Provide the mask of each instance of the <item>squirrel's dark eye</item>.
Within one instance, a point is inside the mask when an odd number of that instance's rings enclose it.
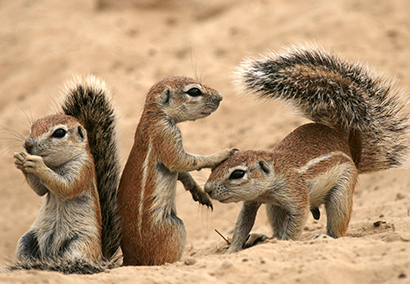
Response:
[[[53,132],[52,137],[57,138],[63,138],[65,136],[66,132],[67,131],[61,128],[58,129]]]
[[[194,88],[189,89],[186,93],[191,96],[194,97],[201,96],[202,94],[201,90],[197,89],[199,88],[194,87]]]
[[[240,179],[244,177],[245,173],[245,171],[241,170],[236,170],[234,171],[233,171],[229,177],[229,179]]]

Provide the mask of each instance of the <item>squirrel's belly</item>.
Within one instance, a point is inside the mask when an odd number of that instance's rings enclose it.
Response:
[[[32,227],[36,235],[38,241],[39,247],[43,257],[55,257],[64,254],[66,250],[70,248],[73,243],[82,239],[88,239],[93,242],[99,240],[98,223],[95,212],[94,203],[91,197],[83,195],[72,200],[63,200],[49,192],[37,218]]]
[[[332,189],[337,188],[337,186],[342,180],[346,178],[346,174],[351,170],[352,164],[348,162],[336,165],[329,169],[325,172],[317,176],[312,178],[306,179],[308,192],[309,196],[309,202],[311,206],[317,207],[324,203],[327,195]]]

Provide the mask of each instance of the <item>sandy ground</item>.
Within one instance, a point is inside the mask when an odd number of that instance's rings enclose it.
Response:
[[[282,48],[293,43],[313,43],[338,52],[351,61],[361,60],[399,80],[398,87],[406,89],[410,84],[410,2],[406,0],[344,0],[251,1],[245,0],[204,1],[194,0],[143,0],[139,1],[89,0],[55,1],[47,0],[0,0],[0,261],[2,265],[13,257],[18,239],[28,229],[38,213],[42,200],[26,184],[22,174],[12,165],[12,152],[22,149],[23,138],[28,134],[29,122],[52,112],[52,105],[65,81],[77,74],[93,73],[107,81],[112,88],[120,118],[119,123],[122,163],[124,164],[132,145],[134,132],[142,109],[145,93],[152,84],[168,75],[185,75],[199,78],[205,83],[219,90],[224,97],[221,107],[207,119],[181,124],[186,149],[193,153],[208,154],[227,147],[236,147],[240,149],[268,149],[305,120],[279,104],[255,102],[237,95],[231,82],[232,72],[244,57]],[[122,267],[91,276],[65,275],[54,272],[24,271],[0,273],[0,283],[297,283],[410,283],[410,202],[408,170],[391,170],[361,176],[354,195],[354,211],[347,235],[343,238],[310,240],[315,233],[325,233],[326,217],[316,222],[310,216],[300,241],[271,241],[232,255],[221,255],[226,243],[215,233],[215,229],[230,237],[241,204],[215,204],[213,213],[201,207],[179,185],[177,201],[178,214],[185,224],[188,235],[186,251],[181,261],[159,267]],[[270,234],[264,210],[260,211],[253,231]],[[210,171],[193,173],[200,184],[204,184]]]

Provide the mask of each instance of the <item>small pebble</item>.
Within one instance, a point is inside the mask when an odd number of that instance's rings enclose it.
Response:
[[[194,265],[196,262],[197,261],[193,258],[187,258],[185,259],[184,260],[184,264],[189,266],[190,265]]]

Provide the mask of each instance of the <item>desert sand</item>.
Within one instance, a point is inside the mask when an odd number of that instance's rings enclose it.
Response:
[[[104,79],[111,87],[119,116],[119,137],[123,166],[133,143],[133,137],[142,109],[145,95],[150,86],[168,75],[185,75],[194,77],[220,91],[224,98],[219,109],[208,118],[181,124],[185,148],[191,153],[208,154],[227,147],[236,147],[240,149],[269,149],[289,132],[308,121],[276,102],[262,103],[238,94],[232,82],[232,74],[243,58],[271,51],[279,51],[292,44],[315,44],[334,51],[353,62],[361,61],[396,79],[398,87],[408,93],[410,84],[410,2],[406,0],[375,1],[369,0],[298,0],[294,1],[276,0],[213,0],[209,1],[189,0],[119,0],[82,0],[62,1],[40,0],[0,1],[0,265],[4,266],[14,256],[18,238],[31,227],[43,200],[32,191],[12,162],[12,152],[22,150],[22,142],[28,133],[30,122],[53,112],[53,105],[64,83],[75,75],[92,73]],[[184,221],[189,238],[182,261],[157,267],[121,267],[93,275],[65,275],[57,272],[37,271],[0,272],[0,283],[279,283],[410,283],[410,182],[408,169],[395,169],[360,176],[354,195],[354,211],[346,237],[338,239],[311,239],[314,234],[326,233],[326,214],[317,222],[310,216],[300,241],[270,241],[232,255],[222,255],[227,245],[215,230],[230,238],[241,204],[221,204],[215,201],[213,212],[193,202],[191,197],[179,184],[177,194],[178,216]],[[263,207],[259,213],[253,232],[271,234]],[[192,173],[201,185],[205,183],[210,170]]]

